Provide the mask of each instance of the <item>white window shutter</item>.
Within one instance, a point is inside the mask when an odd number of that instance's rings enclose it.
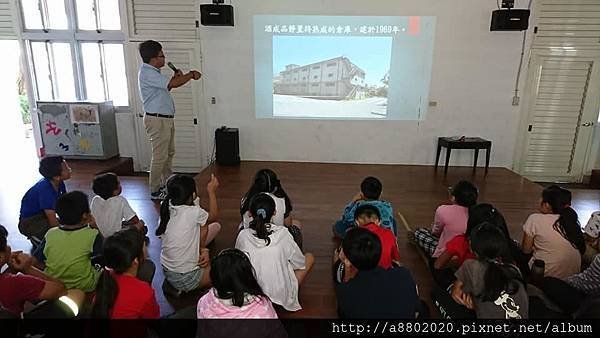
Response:
[[[13,16],[12,1],[10,0],[0,0],[0,39],[16,39],[17,35],[15,29],[15,24]]]
[[[127,6],[129,22],[129,31],[131,40],[140,40],[151,39],[166,41],[193,40],[197,38],[197,29],[196,25],[198,8],[197,9],[195,0],[127,0]]]
[[[537,32],[535,35],[532,48],[561,48],[568,47],[590,49],[600,49],[600,0],[541,0],[536,2],[536,6],[538,7],[536,25]]]

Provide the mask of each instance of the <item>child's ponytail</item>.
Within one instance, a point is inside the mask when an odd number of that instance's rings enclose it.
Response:
[[[162,201],[160,209],[160,220],[159,225],[155,233],[157,237],[163,235],[166,231],[167,225],[170,219],[170,206],[189,205],[193,204],[193,196],[196,192],[196,183],[193,177],[187,175],[175,174],[169,178],[166,185],[167,189],[167,197]]]
[[[553,213],[559,215],[559,218],[553,226],[555,230],[571,243],[571,245],[579,251],[583,255],[586,250],[585,240],[582,232],[577,213],[571,207],[571,192],[556,185],[552,185],[544,189],[542,193],[542,203],[547,203],[551,208]]]
[[[489,301],[493,302],[500,297],[503,292],[513,295],[519,290],[521,277],[519,271],[511,264],[507,241],[501,230],[493,224],[486,222],[478,225],[472,232],[470,238],[472,251],[477,255],[478,259],[487,265],[484,276],[484,289],[480,295],[476,295],[483,301]]]
[[[269,236],[271,232],[268,225],[275,211],[275,202],[270,196],[264,193],[254,196],[250,202],[250,209],[253,219],[250,223],[250,228],[256,232],[255,237],[265,240],[267,245],[271,244]]]
[[[103,248],[103,255],[106,266],[101,275],[96,288],[96,294],[92,310],[92,318],[107,319],[111,317],[111,313],[117,297],[119,293],[118,285],[113,274],[119,275],[124,273],[132,267],[134,260],[139,258],[142,254],[144,237],[137,229],[131,228],[119,231],[105,240]]]
[[[95,298],[92,311],[92,318],[103,319],[109,319],[119,291],[117,282],[112,275],[112,269],[104,268],[97,284],[95,292]]]
[[[167,225],[170,219],[170,212],[169,208],[170,208],[171,199],[169,195],[167,194],[166,198],[161,202],[160,211],[160,220],[159,225],[156,230],[155,234],[157,237],[162,235],[165,233]]]
[[[554,229],[560,233],[566,239],[571,243],[571,245],[579,251],[582,256],[586,250],[586,245],[584,236],[579,222],[577,213],[570,207],[565,207],[560,213],[559,217],[557,221],[554,225]]]

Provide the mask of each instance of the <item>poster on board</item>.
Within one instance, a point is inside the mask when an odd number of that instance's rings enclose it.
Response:
[[[100,122],[99,118],[98,105],[84,105],[76,104],[69,107],[70,111],[71,122],[74,124],[99,124]]]

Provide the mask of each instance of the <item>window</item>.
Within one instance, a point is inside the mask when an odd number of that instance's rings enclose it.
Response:
[[[335,83],[326,83],[327,88],[328,87],[332,87],[335,86]]]
[[[120,30],[121,26],[120,19],[118,15],[119,11],[119,5],[118,0],[75,0],[77,12],[77,26],[79,30]]]
[[[338,64],[334,62],[335,63],[328,63],[327,66],[330,67],[335,66]]]
[[[318,75],[314,75],[313,78],[314,79],[318,79]]]
[[[125,74],[125,70],[123,46],[115,43],[111,44],[107,43],[91,43],[87,42],[81,44],[81,49],[83,57],[83,69],[85,77],[87,100],[92,101],[103,101],[107,98],[112,99],[115,106],[124,106],[128,105],[127,80]],[[106,64],[110,59],[110,65]]]
[[[72,101],[77,99],[76,94],[71,51],[69,43],[51,42],[31,42],[31,52],[35,77],[37,80],[37,95],[38,99],[51,101],[55,100]]]
[[[30,68],[37,98],[41,100],[70,101],[101,101],[112,100],[115,106],[129,106],[129,99],[123,45],[125,36],[121,29],[119,6],[119,0],[19,0],[25,25],[23,36],[30,48],[31,62]]]
[[[22,13],[26,29],[31,30],[64,30],[68,29],[68,21],[65,6],[65,2],[61,0],[21,0]]]
[[[330,78],[331,78],[335,75],[333,73],[329,73],[328,76]]]
[[[317,70],[320,69],[320,66],[313,66],[312,68],[313,70]]]

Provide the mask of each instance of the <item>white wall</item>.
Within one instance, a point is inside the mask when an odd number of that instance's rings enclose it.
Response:
[[[497,7],[495,0],[465,0],[457,1],[435,0],[382,0],[378,1],[344,0],[244,0],[234,2],[236,27],[202,27],[200,32],[203,56],[204,87],[208,114],[208,126],[211,131],[223,125],[240,128],[240,151],[243,160],[278,160],[321,162],[346,162],[420,164],[430,164],[434,162],[437,137],[459,135],[479,136],[492,140],[492,165],[511,167],[519,119],[519,108],[511,105],[514,85],[520,52],[522,32],[489,32],[491,12]],[[313,15],[414,15],[437,16],[437,28],[431,84],[430,101],[437,101],[437,107],[431,108],[424,121],[328,121],[306,120],[256,120],[254,109],[254,70],[252,28],[252,18],[254,14]],[[471,166],[473,151],[454,151],[450,164]],[[212,96],[217,97],[217,105],[212,105],[208,102]],[[517,1],[517,7],[527,6],[524,0]],[[485,157],[480,153],[480,164]],[[522,83],[527,72],[524,68]]]

